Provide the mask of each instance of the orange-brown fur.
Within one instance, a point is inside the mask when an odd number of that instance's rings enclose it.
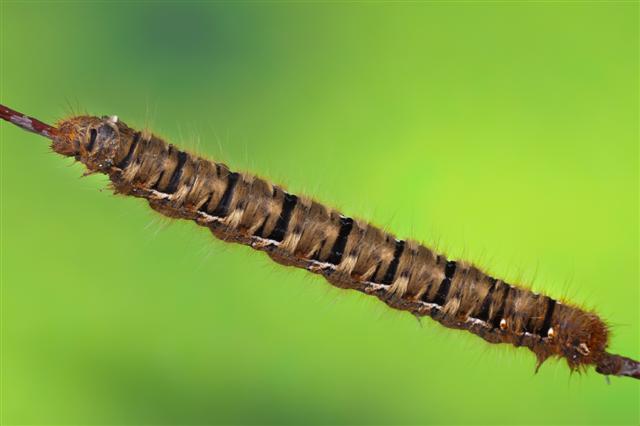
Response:
[[[348,219],[335,210],[309,199],[288,194],[281,188],[253,175],[231,172],[226,166],[183,152],[147,132],[137,132],[116,119],[81,116],[61,122],[52,146],[57,153],[77,158],[92,172],[102,172],[108,175],[116,192],[147,199],[151,207],[168,217],[190,219],[209,228],[219,238],[248,245],[267,252],[276,262],[306,269],[321,274],[336,286],[354,289],[377,296],[390,306],[421,316],[428,315],[448,327],[468,330],[493,343],[510,343],[516,346],[526,346],[536,354],[539,365],[550,356],[564,357],[572,369],[598,363],[604,355],[608,337],[607,327],[597,315],[492,278],[467,262],[452,262],[414,241],[398,241],[393,235],[362,221]]]

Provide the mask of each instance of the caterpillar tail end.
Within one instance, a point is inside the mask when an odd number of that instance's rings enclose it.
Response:
[[[618,355],[607,353],[605,353],[596,366],[596,371],[601,374],[605,375],[624,376],[640,379],[640,362],[629,358]]]

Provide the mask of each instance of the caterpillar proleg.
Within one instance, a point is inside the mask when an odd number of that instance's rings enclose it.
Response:
[[[448,259],[415,241],[403,240],[368,223],[350,218],[333,209],[308,198],[288,193],[279,186],[251,174],[231,171],[226,165],[190,154],[149,133],[132,129],[115,116],[78,116],[63,120],[53,127],[0,105],[0,116],[7,121],[51,139],[54,152],[82,161],[89,173],[100,172],[108,175],[115,193],[146,199],[153,209],[168,217],[193,220],[224,241],[240,243],[265,252],[275,261],[283,265],[299,267],[323,276],[336,287],[356,290],[376,297],[393,308],[410,312],[418,317],[429,316],[446,327],[467,330],[491,343],[507,343],[528,348],[536,355],[538,368],[549,357],[564,358],[572,370],[583,370],[592,364],[600,374],[640,378],[640,362],[606,352],[609,338],[607,324],[596,314],[492,277],[470,263]]]

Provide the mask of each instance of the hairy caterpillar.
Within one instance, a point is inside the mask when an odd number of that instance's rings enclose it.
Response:
[[[278,263],[303,268],[323,276],[335,286],[359,291],[375,296],[393,308],[408,311],[417,316],[429,316],[447,327],[467,330],[492,343],[508,343],[529,348],[537,357],[537,368],[549,357],[564,358],[572,370],[581,370],[592,364],[600,374],[640,377],[640,363],[625,357],[607,353],[608,331],[606,324],[594,313],[491,277],[469,263],[449,260],[415,241],[402,240],[370,224],[344,216],[337,211],[305,197],[289,194],[280,187],[250,174],[233,172],[225,165],[184,152],[149,133],[134,130],[115,117],[78,116],[61,121],[55,128],[0,105],[0,116],[7,121],[51,139],[54,152],[75,158],[86,166],[89,173],[100,172],[108,176],[116,193],[147,199],[152,208],[169,217],[193,220],[224,241],[241,243],[265,252]]]

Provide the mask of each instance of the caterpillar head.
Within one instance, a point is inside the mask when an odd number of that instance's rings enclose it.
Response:
[[[119,122],[117,116],[94,117],[90,116],[77,116],[58,123],[58,134],[53,140],[52,147],[56,152],[66,156],[73,156],[87,166],[91,171],[105,170],[118,162],[125,155],[121,140],[121,132],[129,127]]]

